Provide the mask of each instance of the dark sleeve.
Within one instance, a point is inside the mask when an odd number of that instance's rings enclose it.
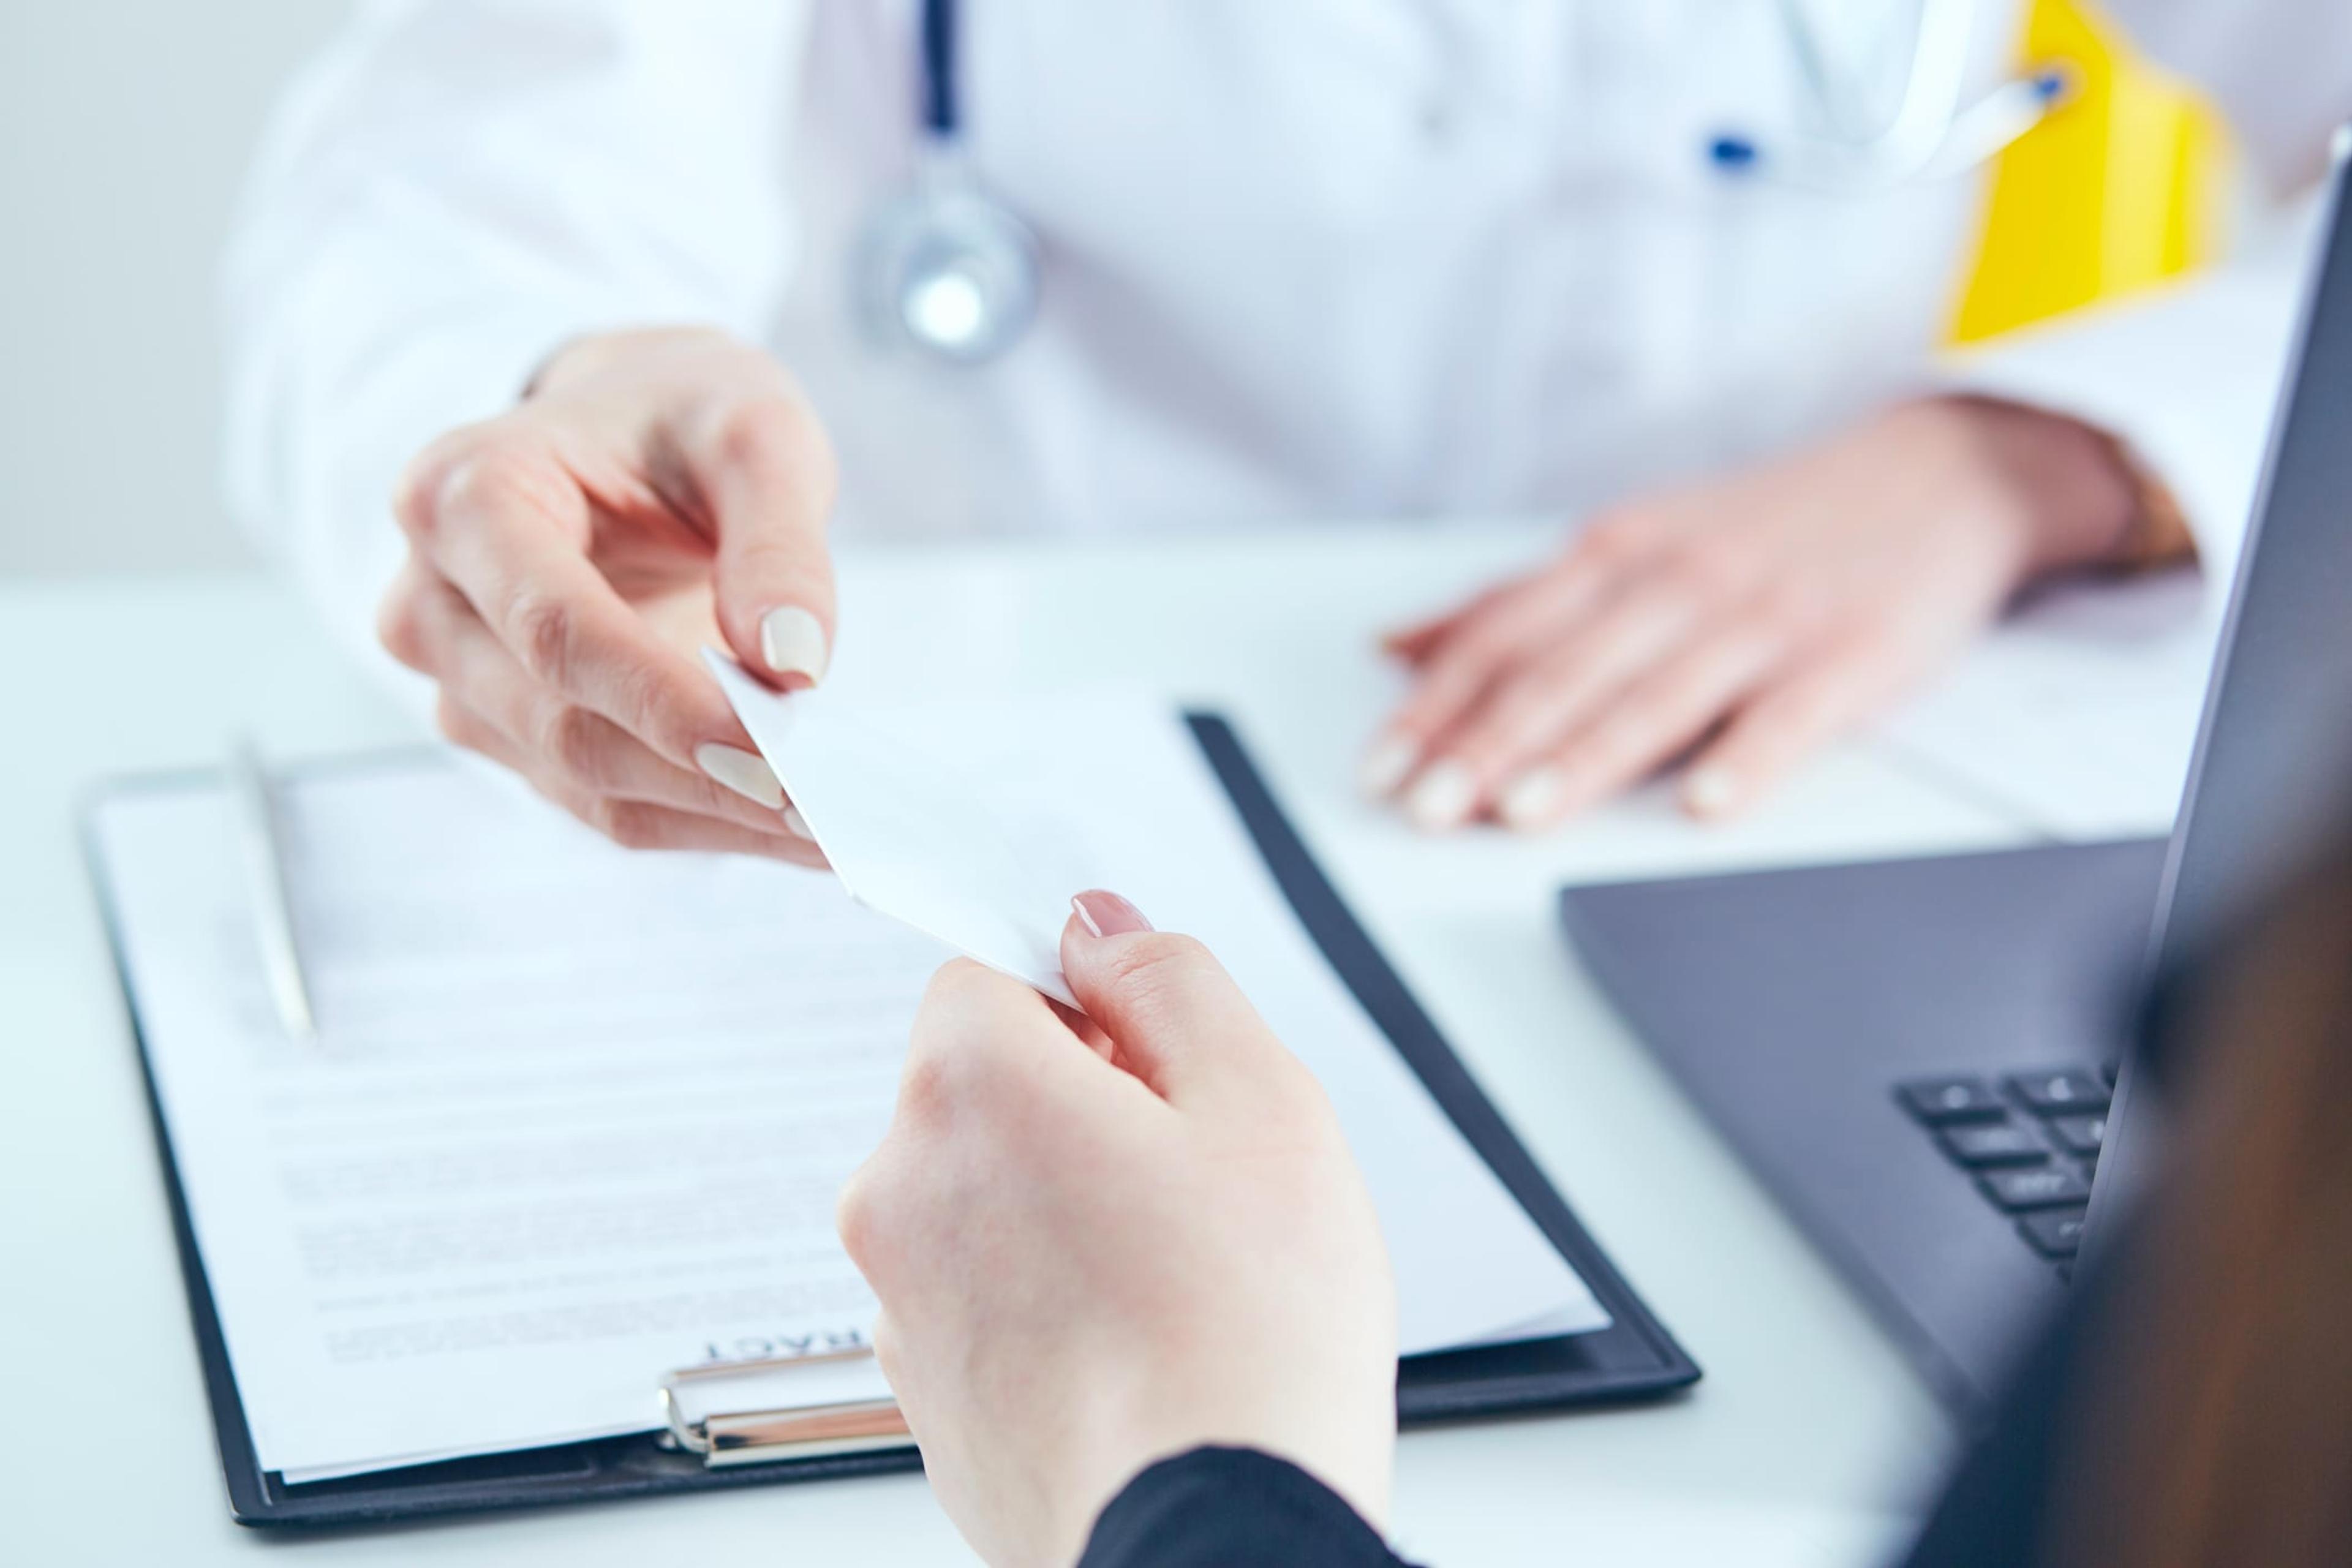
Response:
[[[1368,1522],[1328,1486],[1287,1461],[1249,1449],[1203,1447],[1152,1465],[1129,1482],[1098,1517],[1078,1568],[1405,1568]]]

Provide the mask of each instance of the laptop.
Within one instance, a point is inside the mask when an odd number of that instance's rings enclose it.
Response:
[[[1901,1341],[1944,1399],[1963,1413],[1985,1408],[2028,1327],[2061,1301],[2083,1249],[2099,1246],[2159,1132],[2154,1095],[2136,1096],[2127,1040],[2141,984],[2231,920],[2332,823],[2352,776],[2352,209],[2346,157],[2339,155],[2319,259],[2221,642],[2182,808],[2170,837],[1568,889],[1559,913],[1584,966],[1650,1049]]]

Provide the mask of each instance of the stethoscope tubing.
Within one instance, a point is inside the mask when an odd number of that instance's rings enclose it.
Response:
[[[951,143],[961,132],[958,68],[959,11],[952,0],[923,0],[919,26],[921,73],[920,110],[922,127],[934,143]]]

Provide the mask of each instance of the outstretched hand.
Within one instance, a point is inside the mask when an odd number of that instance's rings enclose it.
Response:
[[[824,861],[696,652],[723,643],[747,668],[782,688],[807,687],[824,678],[835,627],[835,589],[824,530],[835,487],[832,451],[813,410],[774,359],[711,331],[625,332],[583,340],[557,354],[515,409],[441,437],[410,465],[394,502],[410,556],[381,609],[380,636],[393,655],[438,683],[438,723],[450,740],[505,764],[592,827],[629,847],[745,851],[820,867]]]

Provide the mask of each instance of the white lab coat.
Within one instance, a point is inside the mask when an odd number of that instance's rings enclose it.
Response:
[[[2173,483],[2215,555],[2244,511],[2294,296],[2292,266],[2253,270],[1952,369],[1931,361],[1964,265],[1982,183],[1969,178],[1854,200],[1725,180],[1701,150],[1727,124],[1782,132],[1806,111],[1772,4],[1746,0],[971,0],[963,8],[965,142],[980,174],[1040,235],[1045,264],[1040,320],[1011,357],[980,371],[948,371],[866,344],[849,306],[857,226],[905,177],[915,145],[913,0],[373,0],[296,82],[267,133],[226,270],[233,504],[358,646],[402,549],[385,499],[403,461],[437,432],[509,406],[536,363],[574,334],[652,322],[713,322],[772,349],[808,384],[843,456],[842,534],[920,536],[1246,527],[1276,520],[1576,513],[1646,487],[1815,437],[1885,395],[1953,377],[2091,418],[2126,437]],[[2168,58],[2215,85],[2279,184],[2310,181],[2335,119],[2352,110],[2352,6],[2340,0],[2115,0]],[[2011,67],[2014,0],[1985,0],[1969,73],[1980,90]],[[1910,14],[1909,0],[1845,0],[1831,37],[1864,47],[1853,19]]]

